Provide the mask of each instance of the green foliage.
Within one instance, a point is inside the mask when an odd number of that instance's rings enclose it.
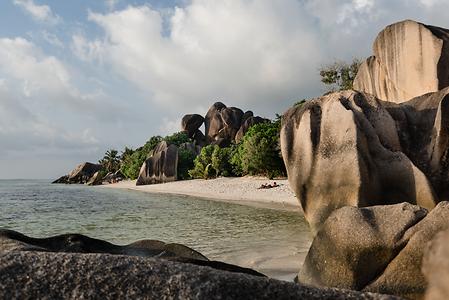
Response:
[[[241,142],[238,146],[232,157],[231,162],[234,166],[234,173],[241,175],[262,175],[271,178],[279,176],[284,176],[286,172],[284,164],[280,153],[279,144],[279,140],[280,120],[269,123],[263,123],[252,126],[245,135]]]
[[[177,146],[178,147],[182,144],[191,142],[191,140],[185,132],[178,132],[171,135],[167,136],[162,140],[166,141],[169,144],[173,144]]]
[[[178,175],[178,179],[183,180],[190,179],[189,170],[190,170],[195,167],[194,166],[194,160],[196,156],[196,154],[189,150],[184,148],[179,148],[178,153],[178,167],[177,171]]]
[[[338,90],[348,90],[353,88],[353,82],[357,74],[361,61],[355,57],[351,63],[341,62],[336,62],[332,64],[324,66],[319,70],[320,72],[321,80],[325,85],[329,86],[328,92],[332,92]]]
[[[169,144],[173,144],[179,147],[182,144],[191,141],[186,133],[182,132],[178,132],[163,138],[160,136],[152,136],[145,144],[145,145],[139,148],[134,151],[126,147],[122,153],[122,157],[120,170],[128,179],[137,179],[141,167],[145,161],[147,159],[151,156],[154,149],[160,142],[165,141]],[[190,151],[183,149],[179,149],[178,155],[178,177],[181,179],[189,179],[188,170],[192,168],[195,155]]]
[[[179,149],[178,150],[178,167],[177,169],[178,179],[183,180],[190,179],[189,170],[194,167],[194,160],[196,156],[193,152],[184,148],[180,147],[183,143],[191,143],[192,141],[188,136],[187,132],[178,132],[171,135],[165,137],[163,140],[170,144],[176,145]]]
[[[120,159],[118,155],[118,151],[113,149],[107,150],[104,156],[99,162],[102,166],[105,171],[109,172],[116,172],[120,167]]]
[[[220,176],[228,177],[234,175],[233,168],[232,163],[231,165],[231,160],[234,150],[232,147],[220,148],[221,147],[215,145],[211,158],[211,165],[217,177]]]
[[[156,146],[159,143],[163,140],[161,136],[153,136],[146,142],[144,146],[139,148],[134,151],[126,147],[122,154],[121,164],[120,169],[124,176],[132,180],[137,179],[138,175],[139,175],[140,169],[145,160],[150,156],[152,151]]]
[[[189,175],[193,178],[198,178],[207,179],[213,177],[212,175],[217,175],[215,174],[211,174],[212,164],[212,155],[216,146],[217,145],[210,145],[203,147],[200,153],[194,160],[194,165],[193,169],[189,170]]]
[[[234,171],[234,167],[231,162],[236,148],[235,146],[228,147],[222,148],[217,145],[209,145],[201,149],[200,155],[195,158],[194,163],[194,168],[188,172],[192,178],[200,178],[205,179],[214,178],[219,176],[223,176],[228,177],[237,175]]]

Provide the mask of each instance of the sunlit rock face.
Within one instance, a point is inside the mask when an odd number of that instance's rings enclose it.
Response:
[[[369,57],[361,66],[354,82],[354,89],[372,94],[379,99],[399,103],[407,101],[415,97],[431,92],[437,91],[449,85],[449,30],[412,21],[406,20],[388,26],[380,32],[373,44],[373,56]]]
[[[290,184],[301,204],[313,232],[317,232],[328,216],[335,210],[346,205],[361,207],[408,202],[431,210],[438,201],[449,200],[448,150],[449,146],[449,87],[438,92],[424,95],[400,104],[382,101],[369,94],[353,91],[338,92],[311,100],[299,107],[292,108],[284,114],[281,134],[281,148]]]

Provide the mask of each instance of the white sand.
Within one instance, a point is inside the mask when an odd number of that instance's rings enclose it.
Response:
[[[113,188],[128,189],[151,193],[158,193],[175,194],[191,196],[226,202],[277,209],[301,211],[299,203],[289,186],[288,180],[269,180],[265,178],[248,176],[233,178],[223,177],[215,179],[206,180],[198,179],[172,182],[168,183],[140,186],[135,185],[136,181],[124,181],[114,184],[106,185],[103,187]],[[269,183],[273,184],[273,182],[279,183],[279,187],[268,189],[257,189],[264,183]]]

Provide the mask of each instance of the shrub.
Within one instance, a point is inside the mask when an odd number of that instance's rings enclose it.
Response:
[[[178,166],[177,170],[178,178],[179,180],[183,180],[190,179],[191,177],[188,171],[194,168],[194,160],[196,156],[196,154],[191,151],[187,149],[181,148],[179,148],[178,153]]]
[[[279,120],[275,122],[256,124],[249,129],[234,153],[231,161],[234,166],[234,172],[242,172],[238,175],[262,175],[271,178],[279,176],[285,176],[285,167],[280,153],[279,140],[280,123]]]
[[[156,145],[162,141],[162,137],[158,136],[152,136],[145,144],[145,145],[139,148],[134,151],[129,151],[129,148],[125,148],[122,154],[121,166],[120,169],[124,176],[132,180],[137,179],[142,165],[145,161],[151,154],[152,150],[156,147]]]
[[[211,157],[211,165],[217,177],[220,176],[228,177],[234,175],[233,168],[232,163],[231,165],[231,160],[233,153],[233,148],[229,147],[223,148],[218,147],[220,146],[215,146]]]
[[[166,141],[169,144],[173,144],[177,146],[178,148],[181,144],[185,143],[189,143],[193,141],[188,137],[188,136],[186,132],[178,132],[171,135],[167,136],[162,140]]]
[[[193,169],[189,170],[189,175],[193,178],[198,178],[207,179],[213,176],[210,173],[212,166],[212,154],[216,146],[212,145],[208,145],[208,146],[203,147],[200,153],[194,160],[194,165]]]
[[[348,90],[353,88],[353,82],[357,74],[359,68],[361,64],[361,60],[354,58],[351,63],[342,62],[340,61],[320,68],[319,73],[320,71],[321,81],[323,83],[329,87],[328,92],[333,92],[337,90]]]

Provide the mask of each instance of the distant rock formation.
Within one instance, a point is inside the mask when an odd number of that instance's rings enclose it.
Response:
[[[258,116],[254,117],[255,116],[250,116],[246,118],[241,119],[243,120],[240,128],[238,132],[236,133],[235,140],[237,143],[241,141],[246,133],[249,129],[251,127],[257,124],[268,122],[270,122],[270,120],[268,119],[262,118]]]
[[[178,152],[178,147],[172,144],[170,145],[165,141],[161,141],[155,148],[152,152],[152,155],[146,160],[142,166],[137,180],[136,185],[144,185],[169,182],[177,180]]]
[[[181,126],[182,130],[188,132],[191,137],[195,140],[198,145],[204,146],[210,144],[218,145],[221,147],[226,147],[235,142],[240,142],[244,135],[251,126],[264,122],[269,122],[269,120],[256,116],[254,116],[252,111],[248,111],[244,113],[241,109],[234,107],[228,107],[224,104],[220,102],[215,102],[209,109],[205,117],[203,118],[205,126],[205,134],[198,130],[202,123],[200,121],[202,117],[196,114],[190,114],[183,117]],[[189,129],[188,122],[196,124]],[[194,118],[197,122],[193,122]]]
[[[308,300],[331,299],[357,299],[376,300],[397,299],[391,296],[334,289],[319,289],[288,282],[270,279],[253,270],[216,261],[209,261],[196,251],[182,245],[172,247],[162,242],[150,240],[138,242],[125,246],[117,246],[104,241],[93,239],[79,235],[65,235],[41,239],[35,239],[10,231],[0,231],[0,299],[32,298],[39,299],[216,299],[301,299]],[[170,257],[169,253],[177,256]]]
[[[118,171],[107,173],[101,180],[101,181],[104,185],[105,182],[107,184],[116,183],[120,181],[124,180],[125,177],[120,170],[116,170]]]
[[[299,275],[299,282],[318,287],[334,287],[395,295],[409,299],[418,299],[423,297],[427,283],[421,271],[423,255],[427,248],[427,244],[439,231],[449,229],[449,202],[441,202],[429,213],[424,209],[407,203],[359,208],[347,206],[333,212],[323,225],[314,240]]]
[[[197,132],[204,122],[204,118],[200,115],[196,114],[188,114],[183,117],[181,123],[181,127],[182,131],[186,131],[189,137],[189,138],[193,138],[196,132]]]
[[[92,186],[101,185],[103,181],[103,177],[100,171],[97,171],[89,180],[86,184],[90,186]]]
[[[76,184],[85,184],[89,182],[96,172],[100,171],[103,167],[99,164],[95,164],[87,162],[86,162],[79,165],[67,175],[61,177],[53,182],[53,183]]]
[[[354,89],[372,94],[382,100],[400,103],[430,92],[435,92],[449,86],[449,30],[412,21],[408,20],[387,26],[377,37],[373,45],[374,55],[368,58],[360,67],[354,82]]]
[[[439,201],[449,200],[449,159],[446,154],[449,148],[448,135],[445,124],[449,121],[449,102],[448,89],[422,96],[402,104],[383,102],[368,94],[352,91],[339,92],[311,100],[299,107],[292,108],[284,114],[281,134],[281,148],[290,183],[303,208],[306,218],[315,233],[332,211],[346,205],[363,207],[367,206],[408,202],[430,209]]]

